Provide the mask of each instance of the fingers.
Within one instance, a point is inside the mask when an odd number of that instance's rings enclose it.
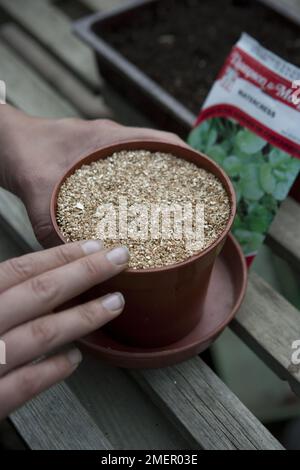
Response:
[[[63,345],[71,342],[92,332],[118,316],[123,309],[125,301],[121,293],[114,293],[96,300],[67,310],[61,313],[46,316],[20,326],[12,330],[2,337],[6,345],[6,350],[7,364],[2,366],[0,370],[0,376],[3,376],[13,369],[33,360]]]
[[[186,147],[188,146],[180,137],[175,134],[168,132],[145,128],[131,127],[120,125],[112,121],[105,119],[100,119],[90,122],[90,131],[91,133],[89,141],[91,144],[91,149],[95,149],[107,146],[113,144],[117,144],[131,140],[148,140],[168,142]]]
[[[106,252],[101,250],[92,255],[84,257],[78,260],[53,270],[44,273],[6,291],[1,296],[1,307],[3,312],[1,318],[0,335],[15,326],[52,311],[57,307],[86,291],[96,285],[118,274],[126,268],[129,260],[129,253],[126,247],[118,247]],[[9,313],[14,311],[14,316]]]
[[[51,214],[46,214],[43,219],[35,207],[36,201],[31,203],[27,203],[28,213],[34,232],[38,241],[43,248],[52,248],[57,246],[61,244],[61,240],[56,231],[54,230],[50,215]],[[35,214],[39,214],[37,219],[37,215]]]
[[[156,140],[166,142],[168,142],[186,147],[187,145],[180,137],[173,133],[169,132],[161,131],[145,128],[124,127],[124,131],[119,130],[119,137],[123,140],[130,140],[128,139],[137,140]]]
[[[91,241],[70,243],[47,250],[11,259],[5,262],[0,264],[0,293],[27,280],[45,272],[64,265],[101,249],[103,245],[100,241],[92,240]]]
[[[14,410],[35,396],[57,383],[67,378],[78,366],[82,358],[80,351],[75,348],[67,353],[55,356],[36,364],[29,365],[7,375],[0,379],[0,421],[7,416]]]
[[[131,131],[136,133],[137,138],[147,139],[154,140],[152,139],[166,141],[172,143],[178,144],[186,146],[185,142],[177,135],[173,133],[164,131],[160,131],[146,128],[131,128]]]

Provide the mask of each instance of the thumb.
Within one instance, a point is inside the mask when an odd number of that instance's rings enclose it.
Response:
[[[34,216],[32,221],[29,213],[29,216],[32,223],[33,229],[37,239],[43,248],[50,248],[62,244],[62,242],[56,233],[53,226],[51,221],[50,214],[40,216],[37,221]]]

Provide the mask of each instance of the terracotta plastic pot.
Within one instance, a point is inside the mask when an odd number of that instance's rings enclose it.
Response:
[[[167,345],[184,337],[197,325],[203,312],[203,307],[214,263],[224,244],[233,222],[236,210],[236,202],[234,189],[229,179],[220,167],[209,158],[187,147],[156,141],[129,141],[102,148],[83,158],[63,175],[54,190],[51,202],[51,215],[53,225],[61,241],[65,242],[56,221],[56,208],[58,192],[65,179],[81,166],[107,157],[118,151],[143,149],[151,151],[159,151],[169,153],[189,161],[213,173],[223,184],[228,194],[231,205],[231,212],[225,229],[218,239],[206,249],[182,262],[167,267],[134,270],[130,269],[89,291],[81,300],[85,300],[99,296],[109,292],[120,291],[125,295],[126,304],[123,313],[106,327],[112,336],[128,344],[146,347],[155,347]]]

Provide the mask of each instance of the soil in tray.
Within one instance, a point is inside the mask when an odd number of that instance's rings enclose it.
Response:
[[[226,57],[242,32],[247,32],[268,48],[294,64],[300,66],[300,28],[265,6],[253,0],[160,0],[155,7],[151,6],[136,18],[125,22],[114,29],[101,32],[101,36],[166,90],[192,111],[197,114]]]

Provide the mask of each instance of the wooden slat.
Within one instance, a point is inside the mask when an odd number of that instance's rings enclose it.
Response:
[[[300,270],[300,204],[288,197],[283,203],[271,227],[267,238],[267,242],[274,252],[275,252],[281,257],[288,261],[290,265],[294,267],[298,270]]]
[[[68,380],[68,384],[108,439],[115,449],[183,449],[189,448],[189,444],[174,427],[133,380],[124,371],[110,366],[86,355],[82,364],[73,376]]]
[[[201,359],[197,357],[187,362],[168,368],[155,370],[133,371],[131,373],[149,395],[166,414],[182,433],[185,438],[196,448],[211,449],[215,450],[246,449],[252,450],[256,449],[273,450],[283,448],[266,429],[210,369]]]
[[[121,6],[127,3],[131,0],[81,0],[81,2],[85,4],[93,10],[98,11],[108,11],[119,6]]]
[[[36,238],[29,220],[25,206],[19,198],[0,187],[0,215],[3,223],[9,228],[12,235],[16,234],[18,244],[22,246],[25,251],[36,251],[42,249]]]
[[[112,446],[93,420],[66,384],[61,383],[37,397],[17,411],[11,417],[12,421],[25,441],[32,450],[95,450],[112,449]]]
[[[18,244],[17,239],[14,233],[12,234],[4,219],[0,216],[0,263],[6,260],[14,257],[23,255],[27,247],[24,248],[23,246]],[[1,433],[1,420],[0,422],[0,435]],[[1,443],[1,436],[0,441]]]
[[[34,39],[15,24],[8,23],[3,25],[0,29],[0,37],[6,41],[27,63],[31,67],[38,73],[52,86],[64,96],[80,113],[83,117],[92,118],[111,117],[112,113],[105,104],[101,96],[97,96],[93,93],[68,69]]]
[[[68,117],[75,116],[77,113],[73,107],[61,97],[45,82],[7,45],[0,41],[0,78],[6,82],[7,99],[19,108],[25,110],[30,114],[35,114],[38,108],[38,115],[42,117]]]
[[[299,0],[260,0],[261,2],[277,11],[293,21],[294,21],[299,24],[300,24],[300,5]]]
[[[300,312],[275,291],[255,273],[252,273],[249,280],[246,297],[237,316],[231,325],[232,329],[259,355],[263,361],[273,369],[273,371],[283,379],[288,381],[295,392],[300,396],[300,366],[296,366],[291,363],[292,350],[292,343],[296,340],[300,340]]]
[[[25,4],[23,0],[1,0],[0,4],[12,17],[16,21],[33,35],[56,56],[58,57],[76,74],[89,86],[96,90],[100,87],[100,78],[96,69],[96,65],[91,50],[72,34],[70,19],[62,13],[58,8],[44,0],[26,0]]]

